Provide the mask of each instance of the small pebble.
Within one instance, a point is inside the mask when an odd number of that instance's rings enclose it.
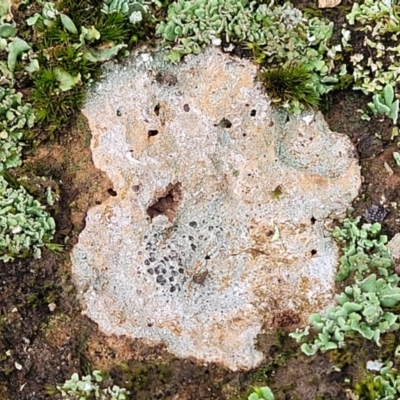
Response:
[[[388,212],[383,205],[379,204],[373,204],[367,208],[363,215],[365,219],[368,223],[373,223],[377,222],[382,223],[388,213]]]

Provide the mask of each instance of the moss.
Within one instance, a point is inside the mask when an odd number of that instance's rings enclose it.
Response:
[[[312,78],[312,73],[304,66],[291,66],[284,68],[279,68],[265,69],[259,74],[259,78],[263,85],[263,86],[267,93],[275,103],[282,104],[291,103],[295,101],[307,106],[316,106],[319,101],[319,96],[316,90],[315,90]]]
[[[143,393],[149,392],[149,388],[157,384],[161,384],[165,385],[172,380],[174,374],[173,369],[173,360],[166,362],[158,360],[153,360],[141,362],[131,360],[121,364],[112,370],[112,376],[119,376],[121,382],[125,382],[125,387],[129,389],[139,399]]]
[[[31,100],[35,109],[38,122],[45,126],[50,137],[52,137],[55,131],[71,122],[71,117],[82,107],[85,96],[85,89],[81,86],[73,86],[70,90],[64,91],[60,90],[59,82],[56,75],[56,70],[51,67],[46,68],[41,68],[38,73],[34,76],[34,86],[32,90],[32,96]]]
[[[83,26],[89,27],[95,25],[98,20],[101,16],[101,8],[104,0],[83,0],[79,1],[73,0],[63,0],[59,6],[60,11],[70,16],[79,30]]]
[[[102,41],[107,42],[112,42],[116,44],[123,43],[129,43],[134,33],[132,29],[132,23],[131,25],[125,16],[119,13],[114,13],[110,14],[106,14],[102,15],[96,23],[95,28],[100,32]]]
[[[6,399],[10,398],[10,394],[8,390],[8,389],[5,384],[1,383],[0,384],[0,398],[5,399]]]

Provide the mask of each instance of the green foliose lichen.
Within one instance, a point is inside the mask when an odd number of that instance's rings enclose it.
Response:
[[[49,244],[55,232],[55,224],[54,220],[40,203],[31,196],[22,186],[18,188],[14,188],[10,186],[4,177],[0,175],[0,259],[6,262],[18,258],[25,257],[32,252],[35,258],[40,258],[41,254],[41,248]]]
[[[398,330],[400,326],[397,315],[389,310],[400,303],[399,277],[392,268],[394,263],[386,244],[387,238],[380,234],[381,227],[379,223],[359,225],[360,217],[354,220],[346,219],[340,227],[336,227],[332,235],[340,242],[343,247],[344,254],[340,259],[340,265],[337,280],[345,280],[350,274],[355,274],[355,283],[346,287],[343,293],[336,295],[336,305],[329,308],[323,313],[312,314],[309,318],[310,326],[303,330],[297,330],[289,335],[299,341],[310,334],[310,327],[315,331],[316,337],[312,343],[302,343],[301,350],[308,355],[313,355],[319,350],[323,352],[344,347],[346,334],[357,333],[369,340],[374,340],[379,346],[381,333]]]
[[[21,155],[23,143],[23,129],[30,128],[33,126],[35,118],[31,105],[23,102],[21,93],[17,93],[14,89],[0,87],[0,171],[21,165]]]

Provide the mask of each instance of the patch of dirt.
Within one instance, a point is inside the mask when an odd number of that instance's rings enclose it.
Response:
[[[398,151],[399,137],[393,137],[393,125],[391,120],[372,117],[370,121],[361,121],[360,114],[357,110],[362,109],[366,110],[367,97],[360,93],[353,92],[345,94],[340,93],[331,97],[332,106],[325,116],[329,125],[332,130],[340,132],[349,136],[356,147],[359,155],[363,181],[360,195],[353,204],[354,210],[354,215],[364,215],[367,209],[372,205],[383,205],[388,212],[383,222],[383,231],[391,237],[400,230],[400,219],[398,207],[400,203],[400,168],[396,163],[393,157],[393,152]]]
[[[26,160],[25,165],[38,175],[51,176],[60,182],[62,192],[61,196],[62,206],[71,212],[67,219],[57,220],[58,231],[67,236],[72,232],[71,237],[76,239],[76,235],[83,229],[85,216],[88,209],[104,202],[112,195],[112,184],[108,177],[93,165],[90,147],[90,132],[85,119],[82,115],[77,118],[77,122],[72,131],[62,137],[60,143],[50,143],[41,147]]]
[[[76,362],[70,359],[67,363],[62,360],[68,360],[67,355],[76,349],[75,343],[71,343],[69,347],[60,348],[49,345],[41,338],[41,334],[52,313],[48,304],[55,303],[59,313],[72,313],[75,306],[68,298],[67,292],[63,286],[68,287],[69,283],[63,276],[65,270],[63,266],[64,260],[48,251],[44,251],[40,261],[30,261],[7,263],[0,263],[0,383],[0,387],[7,387],[8,395],[1,399],[41,399],[45,386],[53,384],[63,379],[66,373],[76,368]]]

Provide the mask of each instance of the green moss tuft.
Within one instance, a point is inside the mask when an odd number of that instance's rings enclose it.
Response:
[[[64,124],[68,123],[70,117],[82,107],[85,96],[85,89],[81,86],[74,86],[68,90],[64,91],[60,89],[60,82],[57,76],[56,68],[42,68],[34,77],[34,86],[32,90],[32,101],[36,114],[37,120],[48,127],[48,132],[50,136]]]
[[[272,101],[281,105],[297,102],[310,107],[318,105],[319,96],[313,86],[312,73],[304,66],[291,66],[284,68],[279,68],[265,69],[259,74],[259,78],[268,94],[272,99]]]
[[[110,14],[103,14],[95,24],[95,28],[100,32],[102,41],[107,42],[112,42],[116,44],[123,43],[128,43],[133,35],[133,26],[122,13],[112,13]]]

